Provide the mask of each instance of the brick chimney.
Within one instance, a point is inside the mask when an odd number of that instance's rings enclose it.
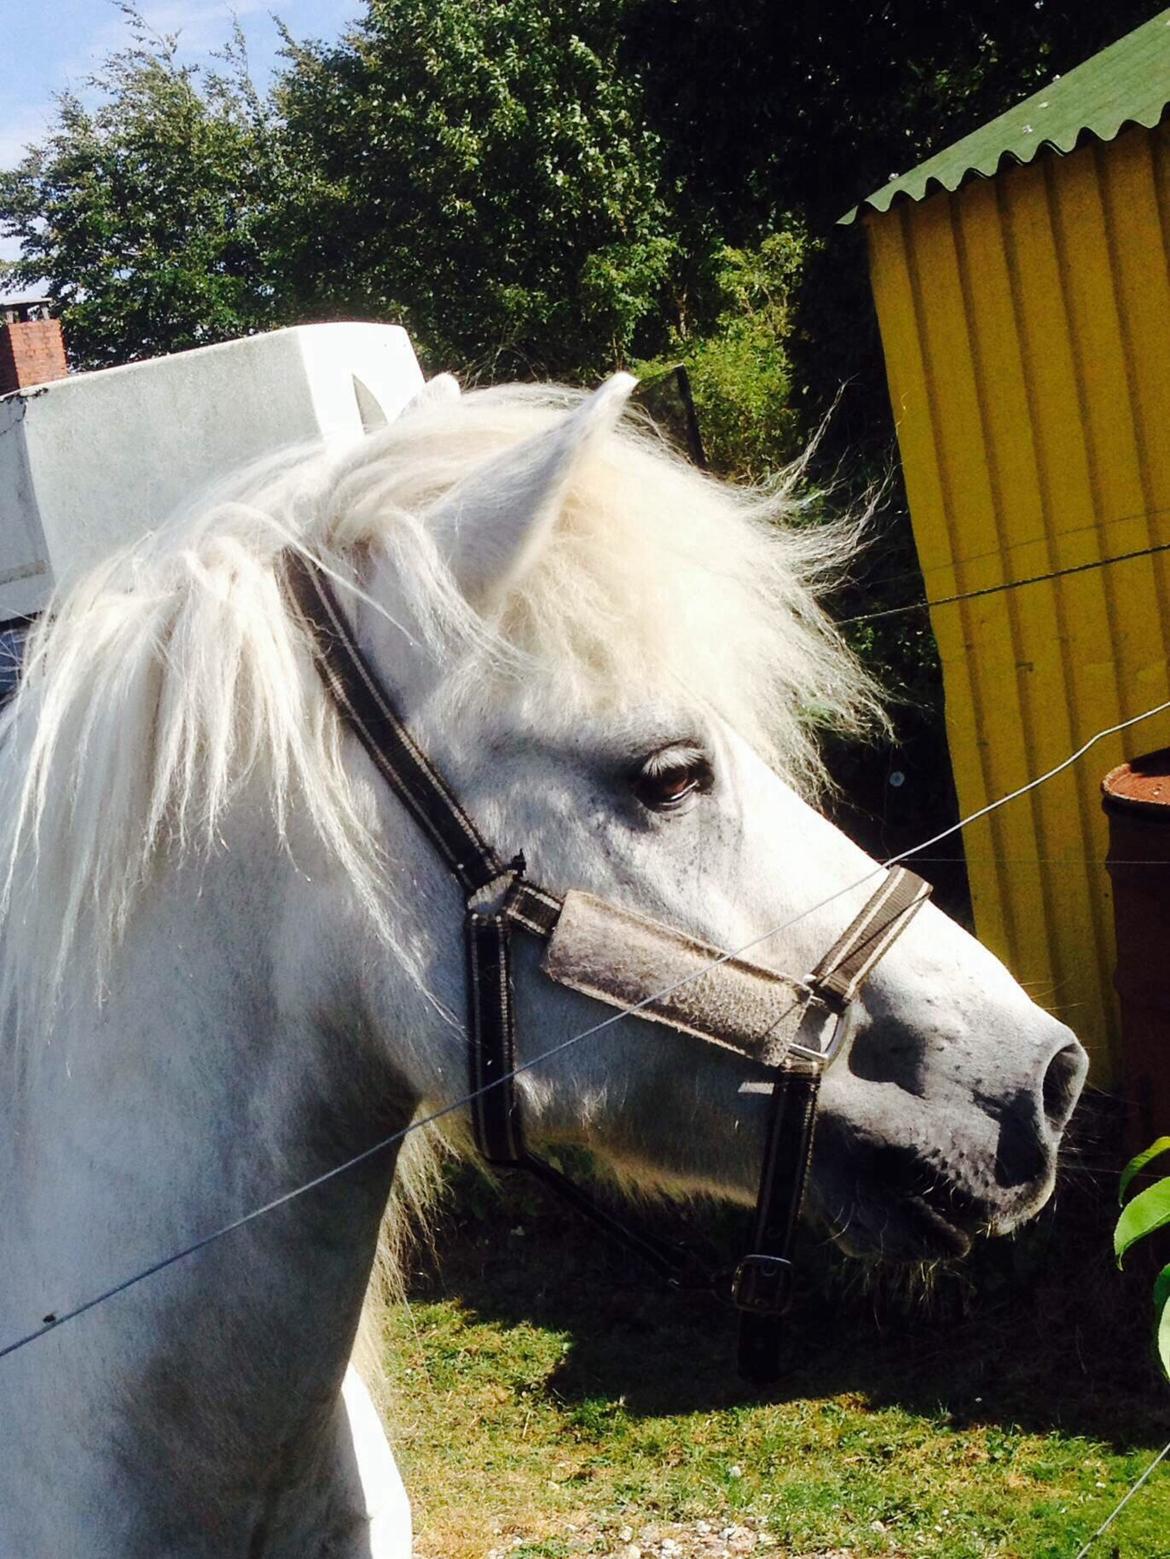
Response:
[[[39,302],[23,303],[0,305],[0,395],[67,377],[68,369],[60,321],[49,316],[47,306]]]

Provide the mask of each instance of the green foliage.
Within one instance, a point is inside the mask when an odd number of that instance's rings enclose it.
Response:
[[[618,67],[623,0],[374,0],[352,34],[337,45],[297,48],[278,97],[298,163],[312,181],[312,300],[319,308],[401,316],[437,359],[492,376],[591,376],[662,340],[681,248],[661,185],[662,140],[644,125],[638,77]]]
[[[80,367],[99,367],[231,338],[281,322],[265,219],[285,173],[270,115],[248,80],[238,35],[225,57],[226,74],[205,76],[176,62],[176,39],[154,36],[134,10],[126,8],[131,45],[108,59],[92,83],[101,100],[92,111],[70,92],[58,97],[56,122],[44,143],[30,151],[15,170],[0,174],[0,230],[22,241],[22,259],[7,270],[8,281],[27,285],[44,279],[65,323],[72,359]]]
[[[799,223],[769,235],[751,250],[724,247],[715,258],[711,290],[715,317],[703,331],[689,336],[681,326],[673,330],[667,356],[639,367],[648,378],[665,373],[672,362],[682,362],[687,368],[706,453],[714,471],[743,480],[764,481],[775,476],[799,454],[800,426],[793,404],[792,370],[788,350],[793,294],[810,241]]]
[[[1156,1347],[1163,1370],[1170,1378],[1170,1263],[1162,1268],[1154,1286],[1154,1307],[1157,1320]]]
[[[884,465],[892,428],[861,243],[833,229],[838,217],[869,192],[1003,110],[1157,13],[1160,0],[1115,0],[1105,7],[1091,0],[934,0],[820,0],[814,5],[775,4],[775,0],[630,0],[625,38],[625,65],[644,79],[647,119],[664,140],[666,175],[683,191],[690,230],[706,223],[727,243],[749,247],[795,212],[815,234],[833,235],[811,267],[811,298],[793,342],[793,361],[808,425],[815,426],[847,381],[855,386],[851,405],[822,452],[832,462],[861,446],[878,465]]]
[[[1114,1250],[1119,1266],[1125,1255],[1134,1245],[1159,1229],[1170,1226],[1170,1177],[1163,1178],[1139,1191],[1127,1201],[1126,1196],[1136,1177],[1153,1161],[1170,1150],[1170,1137],[1162,1137],[1128,1163],[1121,1175],[1119,1195],[1122,1210],[1114,1229]],[[1155,1343],[1163,1369],[1170,1378],[1170,1263],[1161,1270],[1154,1287],[1154,1304],[1156,1320]]]
[[[772,0],[634,0],[627,8],[626,67],[645,75],[647,115],[668,143],[669,166],[732,242],[742,242],[773,224],[778,212],[801,210],[817,230],[824,230],[860,197],[971,129],[1158,13],[1158,0],[1114,0],[1108,7],[1085,0],[936,0],[819,0],[816,5],[778,5]]]
[[[838,607],[846,619],[899,612],[847,628],[862,656],[902,701],[896,744],[885,754],[834,760],[866,843],[886,855],[954,819],[937,664],[896,466],[892,420],[860,232],[833,228],[834,218],[873,188],[1150,17],[1158,1],[1016,0],[823,0],[818,6],[707,0],[368,0],[362,18],[339,42],[288,46],[285,74],[266,98],[251,88],[238,36],[219,76],[178,66],[172,40],[154,38],[129,6],[130,47],[106,62],[85,98],[62,97],[55,127],[18,169],[0,176],[0,230],[25,244],[13,280],[49,279],[78,366],[101,366],[308,318],[400,319],[429,366],[453,368],[466,379],[555,377],[584,382],[635,358],[647,369],[686,362],[713,466],[730,477],[771,479],[835,411],[807,468],[812,481],[854,511],[882,490],[868,561]],[[907,778],[894,799],[886,779],[894,768]]]
[[[1116,1226],[1114,1241],[1115,1251],[1119,1261],[1133,1244],[1170,1223],[1170,1177],[1141,1191],[1125,1206]]]
[[[1164,1136],[1159,1138],[1149,1147],[1130,1160],[1121,1173],[1118,1193],[1120,1201],[1124,1202],[1128,1190],[1135,1177],[1141,1172],[1155,1159],[1170,1150],[1170,1136]]]
[[[287,71],[274,94],[262,99],[249,83],[238,34],[221,76],[177,65],[174,40],[154,37],[129,5],[130,47],[105,62],[85,100],[64,95],[51,135],[0,182],[0,228],[25,244],[15,281],[47,277],[82,365],[120,361],[306,317],[403,318],[432,360],[478,375],[589,378],[631,357],[685,356],[721,470],[748,477],[773,472],[818,423],[844,380],[861,377],[865,410],[840,417],[823,453],[870,442],[884,462],[891,431],[860,256],[850,244],[808,242],[859,194],[1150,14],[1139,0],[1104,9],[1085,0],[1040,0],[1036,6],[831,0],[814,9],[740,0],[715,8],[694,0],[369,0],[364,16],[338,43],[288,46]]]

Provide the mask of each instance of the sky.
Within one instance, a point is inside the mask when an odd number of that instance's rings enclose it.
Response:
[[[27,144],[36,142],[52,119],[54,94],[68,88],[84,93],[85,81],[102,59],[127,41],[126,25],[114,0],[33,0],[6,9],[0,48],[0,167],[13,167]],[[365,9],[361,0],[142,0],[138,8],[151,26],[161,32],[179,34],[181,58],[194,63],[205,62],[230,34],[233,14],[239,19],[247,39],[253,74],[259,86],[267,82],[276,64],[280,40],[272,12],[280,17],[296,38],[334,38]],[[0,238],[0,258],[15,258],[18,245]]]

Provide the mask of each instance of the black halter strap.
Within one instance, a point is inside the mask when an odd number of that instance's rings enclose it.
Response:
[[[561,898],[525,880],[523,855],[507,862],[483,838],[445,780],[416,745],[357,643],[323,569],[299,552],[285,555],[285,588],[312,638],[318,670],[338,711],[464,891],[472,1129],[477,1148],[488,1164],[529,1171],[678,1286],[712,1286],[714,1280],[685,1249],[617,1220],[561,1172],[526,1147],[514,1075],[516,1065],[510,939],[513,926],[547,942],[554,934],[564,906]],[[811,1158],[820,1079],[845,1038],[848,1013],[864,979],[928,896],[930,888],[906,869],[896,866],[801,987],[809,999],[837,1016],[833,1037],[822,1050],[792,1044],[778,1065],[770,1065],[772,1096],[750,1253],[739,1263],[730,1291],[741,1314],[739,1369],[746,1378],[760,1383],[774,1379],[779,1371],[780,1319],[791,1299],[792,1249]]]
[[[447,784],[412,739],[351,632],[328,579],[320,567],[298,552],[286,554],[285,575],[288,590],[314,642],[318,670],[335,704],[384,779],[426,835],[467,895],[472,895],[505,875],[509,868],[484,839]]]
[[[750,1252],[739,1264],[733,1283],[733,1300],[741,1312],[738,1347],[738,1370],[744,1379],[765,1385],[780,1374],[782,1334],[778,1321],[790,1304],[794,1270],[791,1255],[811,1161],[821,1077],[847,1038],[847,1016],[865,977],[929,896],[930,886],[905,868],[894,868],[806,981],[812,993],[838,1014],[838,1024],[829,1048],[815,1055],[793,1045],[774,1083]]]

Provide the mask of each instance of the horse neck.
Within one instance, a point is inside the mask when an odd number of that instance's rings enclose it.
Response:
[[[54,1307],[69,1307],[354,1154],[407,1121],[415,1102],[361,1050],[361,1025],[329,1024],[290,973],[305,973],[289,907],[306,881],[263,831],[240,826],[210,864],[173,872],[149,894],[132,922],[106,1002],[99,1010],[66,994],[60,1023],[27,1067],[23,1105],[8,1137],[18,1158],[0,1177],[26,1190],[16,1221],[25,1242],[0,1263],[12,1275],[0,1337],[22,1333]],[[73,1417],[110,1413],[114,1432],[91,1450],[95,1490],[119,1487],[110,1457],[158,1479],[160,1507],[178,1522],[229,1520],[252,1509],[276,1474],[293,1485],[315,1461],[335,1418],[337,1395],[355,1332],[394,1166],[389,1153],[187,1258],[6,1362],[0,1394],[39,1378],[46,1439],[65,1400]],[[217,1529],[208,1551],[233,1552],[234,1535]]]

